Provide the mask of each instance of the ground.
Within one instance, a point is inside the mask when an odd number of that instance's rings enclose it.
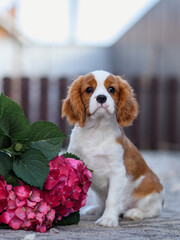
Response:
[[[140,221],[135,221],[121,220],[118,228],[105,228],[97,226],[94,223],[95,218],[90,216],[81,217],[81,222],[77,225],[58,227],[56,229],[52,229],[43,234],[23,231],[16,231],[12,230],[0,229],[0,240],[71,240],[69,239],[77,240],[96,240],[100,239],[107,240],[121,240],[119,239],[128,240],[144,240],[148,239],[163,240],[179,240],[180,238],[180,152],[172,152],[162,151],[158,152],[144,151],[142,153],[148,164],[158,175],[165,188],[165,202],[162,214],[158,218],[148,219]]]

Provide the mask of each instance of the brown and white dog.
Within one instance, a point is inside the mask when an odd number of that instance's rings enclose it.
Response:
[[[119,216],[122,212],[125,218],[132,219],[139,219],[155,217],[159,215],[161,211],[163,203],[163,188],[158,178],[147,165],[138,150],[124,134],[122,127],[131,125],[138,113],[138,105],[134,97],[133,91],[127,82],[119,77],[111,74],[105,71],[95,71],[84,76],[81,76],[71,84],[67,98],[63,101],[62,116],[66,116],[69,123],[75,125],[71,135],[68,151],[75,154],[81,158],[93,172],[92,183],[92,189],[98,198],[95,206],[91,200],[83,211],[88,214],[95,214],[99,213],[103,215],[95,223],[107,227],[114,227],[118,226]]]

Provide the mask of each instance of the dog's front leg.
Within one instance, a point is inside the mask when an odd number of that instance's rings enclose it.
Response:
[[[124,191],[127,181],[126,177],[123,181],[119,176],[115,174],[109,179],[109,188],[107,198],[105,204],[105,209],[103,214],[96,222],[97,225],[100,225],[106,227],[117,227],[119,224],[119,214],[123,212],[125,204],[124,194]]]

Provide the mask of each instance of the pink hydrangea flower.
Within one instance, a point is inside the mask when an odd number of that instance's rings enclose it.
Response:
[[[92,177],[91,173],[83,163],[82,161],[77,160],[70,158],[66,158],[63,156],[58,156],[49,162],[49,173],[42,191],[35,187],[31,187],[21,182],[19,186],[13,187],[7,184],[4,179],[0,175],[0,222],[7,224],[14,229],[32,230],[42,232],[44,232],[51,227],[56,215],[56,220],[60,220],[64,217],[78,210],[86,204],[86,199],[88,190],[91,184],[90,178]]]
[[[5,210],[7,206],[7,197],[8,193],[7,188],[7,184],[3,177],[1,175],[0,177],[0,213],[3,212],[4,208]]]
[[[29,186],[25,185],[21,185],[21,186],[14,187],[14,192],[15,190],[16,195],[20,201],[21,201],[28,198],[30,194],[31,190]]]
[[[67,216],[71,213],[77,211],[86,204],[87,192],[91,184],[90,178],[93,177],[91,173],[83,163],[82,161],[71,158],[66,158],[63,156],[58,156],[49,162],[49,168],[50,170],[47,179],[44,184],[43,193],[45,201],[53,208],[56,210],[57,220],[60,220],[63,216]]]
[[[46,230],[52,226],[52,223],[55,217],[55,210],[50,207],[44,200],[42,196],[42,192],[38,189],[34,187],[30,188],[30,187],[23,184],[23,185],[16,187],[12,188],[9,193],[6,197],[7,205],[7,209],[0,216],[0,222],[7,224],[15,230],[19,229],[39,231],[42,232],[46,232]]]

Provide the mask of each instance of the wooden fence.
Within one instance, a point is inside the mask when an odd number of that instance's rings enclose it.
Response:
[[[172,77],[162,80],[155,77],[145,80],[138,77],[133,77],[129,82],[133,87],[140,106],[140,111],[139,116],[135,121],[133,126],[125,129],[128,136],[135,144],[138,148],[145,149],[167,149],[180,150],[180,104],[180,85],[178,79]],[[61,115],[62,99],[66,98],[67,90],[67,86],[71,83],[67,78],[63,77],[57,80],[51,80],[46,77],[34,80],[26,77],[19,79],[14,79],[6,77],[1,80],[0,78],[2,91],[3,92],[21,105],[24,110],[26,117],[30,119],[31,122],[41,120],[48,120],[53,122],[60,126],[61,130],[66,134],[70,134],[70,129],[65,119],[61,119]],[[38,86],[33,88],[35,84]],[[53,91],[49,90],[53,87]]]

